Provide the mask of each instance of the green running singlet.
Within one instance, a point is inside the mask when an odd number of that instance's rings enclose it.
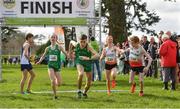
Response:
[[[61,51],[59,49],[57,43],[55,46],[55,49],[52,49],[49,45],[47,55],[49,59],[48,64],[48,68],[51,68],[55,70],[56,71],[60,71],[61,63],[60,54],[61,56]]]
[[[79,64],[83,66],[84,67],[84,71],[87,72],[91,72],[92,68],[91,69],[92,63],[92,61],[90,60],[86,60],[88,61],[84,60],[82,60],[81,61],[80,56],[85,56],[91,58],[92,54],[89,50],[88,52],[87,46],[89,45],[86,45],[86,47],[81,49],[80,46],[80,44],[78,43],[75,49],[75,56],[76,56],[75,60],[76,64]]]

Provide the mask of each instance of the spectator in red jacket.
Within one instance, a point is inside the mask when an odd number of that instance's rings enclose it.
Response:
[[[159,53],[161,58],[161,66],[163,69],[163,75],[164,89],[167,90],[168,90],[168,82],[170,78],[172,82],[171,85],[171,90],[175,90],[175,84],[176,80],[175,76],[176,74],[175,70],[177,62],[176,61],[176,53],[177,55],[176,51],[177,52],[176,48],[177,44],[171,40],[170,40],[168,35],[167,34],[163,34],[162,38],[163,42],[163,43],[160,47]]]

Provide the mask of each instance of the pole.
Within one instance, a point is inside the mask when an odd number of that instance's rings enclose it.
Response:
[[[100,47],[100,51],[102,51],[102,42],[101,29],[102,25],[101,22],[102,24],[101,16],[101,12],[102,14],[101,9],[102,0],[99,0],[99,41]]]
[[[1,28],[3,24],[3,20],[4,19],[0,18],[0,81],[2,81],[2,32]]]

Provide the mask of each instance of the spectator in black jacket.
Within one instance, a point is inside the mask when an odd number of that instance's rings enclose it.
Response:
[[[153,60],[149,70],[147,76],[151,76],[150,77],[154,74],[154,77],[157,78],[157,71],[158,73],[157,68],[157,50],[158,46],[156,42],[155,41],[154,37],[153,36],[150,38],[150,42],[147,52],[148,50],[148,52]]]
[[[165,33],[162,31],[160,31],[158,38],[158,50],[163,42],[162,39],[162,35]],[[162,71],[162,67],[160,65],[160,60],[158,60],[158,65],[160,76],[160,80],[163,80]],[[158,55],[157,53],[157,58],[160,59],[159,53]]]
[[[147,40],[147,36],[142,36],[142,42],[143,40],[142,45],[143,47],[147,52],[148,48],[150,42]]]
[[[178,81],[180,84],[180,35],[178,35],[176,41],[177,39],[178,45],[178,60],[177,61],[178,65],[177,69],[178,67]]]
[[[180,43],[179,45],[180,39],[180,35],[178,35],[176,39],[178,43],[179,47],[178,45],[178,52],[177,57],[178,55],[177,59],[177,63],[180,63]]]
[[[148,49],[149,43],[151,43],[147,40],[147,36],[142,36],[142,45],[146,52]],[[148,62],[147,58],[145,56],[144,60],[145,58],[144,63],[145,61],[145,66],[147,66]],[[146,76],[148,76],[148,73],[146,73]]]

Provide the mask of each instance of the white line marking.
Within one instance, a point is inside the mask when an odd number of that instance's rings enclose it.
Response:
[[[38,94],[51,94],[54,92],[50,91],[34,91],[31,93]],[[63,91],[57,91],[57,93],[75,93],[78,91],[76,90],[67,90]],[[107,92],[107,90],[89,90],[89,92]],[[111,90],[111,92],[129,92],[129,90]],[[21,94],[18,92],[19,93],[15,92],[11,93],[14,94]],[[140,90],[135,90],[138,91]]]

